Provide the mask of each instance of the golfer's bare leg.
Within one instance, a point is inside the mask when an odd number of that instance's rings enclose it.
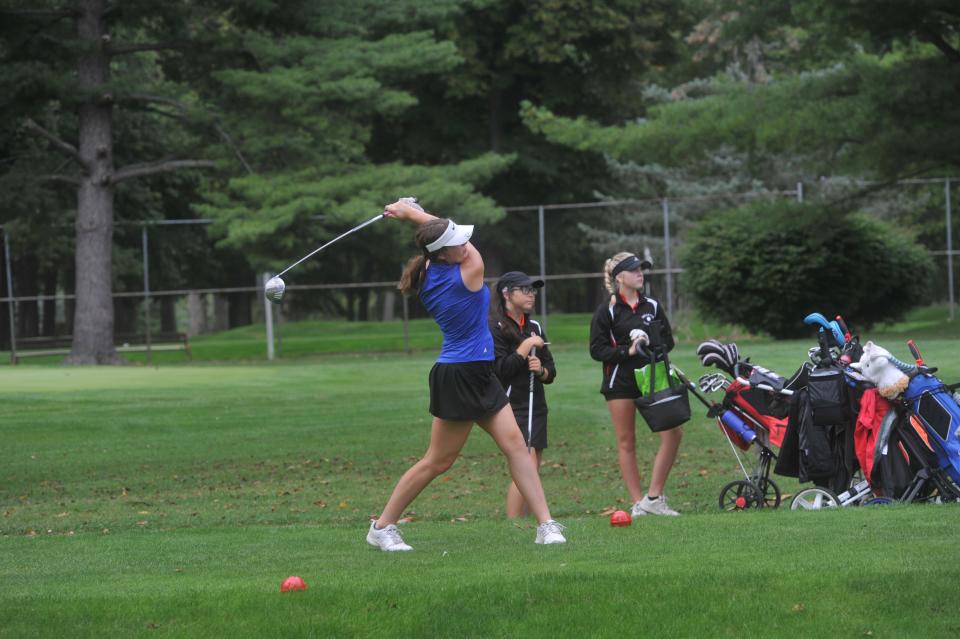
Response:
[[[654,462],[649,491],[650,495],[658,496],[663,495],[663,489],[676,458],[683,434],[681,427],[658,433],[660,437],[660,444]]]
[[[530,511],[517,487],[515,482],[511,482],[507,495],[506,514],[508,518],[514,518],[529,515]],[[531,449],[530,455],[535,458],[536,468],[540,468],[542,453],[542,449]]]
[[[541,524],[551,519],[535,462],[533,456],[529,455],[512,410],[508,403],[495,415],[477,423],[490,434],[506,457],[513,480],[532,513]]]
[[[377,522],[377,528],[396,523],[406,508],[432,480],[447,470],[452,466],[463,447],[472,427],[472,422],[463,422],[449,421],[433,417],[430,444],[424,456],[401,476]]]
[[[617,441],[618,460],[622,478],[633,502],[641,500],[644,496],[641,486],[636,454],[636,408],[632,399],[614,399],[606,402],[610,413]]]

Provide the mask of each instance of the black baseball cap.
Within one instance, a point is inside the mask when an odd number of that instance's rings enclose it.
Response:
[[[651,262],[641,259],[635,255],[632,255],[620,261],[613,269],[611,273],[614,277],[621,272],[638,270],[639,269],[643,270],[650,269],[652,266]]]
[[[544,286],[544,281],[540,279],[533,279],[525,273],[518,271],[512,271],[503,274],[496,283],[496,288],[498,291],[504,288],[508,288],[523,287],[527,286],[540,289]]]

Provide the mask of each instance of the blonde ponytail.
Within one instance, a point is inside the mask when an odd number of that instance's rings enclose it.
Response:
[[[612,274],[613,269],[621,262],[635,254],[628,252],[620,252],[605,261],[603,270],[604,274],[604,285],[607,291],[612,295],[617,295],[619,286]]]

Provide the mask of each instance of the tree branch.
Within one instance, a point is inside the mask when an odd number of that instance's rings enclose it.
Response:
[[[184,113],[189,112],[190,108],[189,106],[175,99],[163,96],[147,94],[130,94],[122,98],[121,101],[144,102],[150,102],[168,105],[178,109]],[[221,138],[231,149],[239,161],[250,175],[255,173],[229,134],[218,123],[214,122],[212,126]]]
[[[255,172],[245,159],[241,152],[232,139],[222,127],[218,124],[214,123],[214,127],[215,129],[224,141],[233,151],[239,161],[250,175],[253,175]]]
[[[119,102],[151,102],[163,104],[174,107],[185,112],[190,109],[187,105],[173,98],[163,96],[148,94],[130,94],[117,98]]]
[[[25,120],[25,127],[45,138],[58,148],[68,154],[87,170],[88,166],[79,153],[78,149],[74,146],[61,139],[54,134],[42,127],[31,118]]]
[[[78,177],[59,174],[50,174],[48,175],[39,175],[35,177],[40,181],[58,182],[67,183],[74,186],[79,186],[82,180]]]
[[[20,17],[53,17],[57,18],[72,17],[78,15],[78,12],[74,9],[65,8],[57,10],[0,10],[0,15],[8,15]]]
[[[960,52],[944,40],[941,34],[931,31],[925,31],[924,34],[925,39],[939,49],[945,56],[948,60],[954,64],[960,64]]]
[[[110,177],[110,182],[117,183],[131,178],[147,176],[167,172],[172,172],[182,168],[211,168],[215,167],[215,162],[207,160],[166,160],[164,161],[129,165],[118,170]]]
[[[117,56],[146,51],[173,50],[183,50],[195,46],[195,43],[188,40],[173,40],[169,41],[146,43],[110,44],[107,49],[108,54],[112,56]]]

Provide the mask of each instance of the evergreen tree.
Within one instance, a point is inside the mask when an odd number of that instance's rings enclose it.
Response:
[[[114,4],[103,0],[16,2],[8,0],[0,7],[0,51],[4,90],[0,108],[6,121],[19,123],[20,130],[5,130],[7,147],[18,160],[37,143],[26,141],[26,132],[43,141],[50,151],[41,158],[14,162],[13,168],[5,172],[8,179],[27,179],[33,185],[51,183],[64,184],[75,190],[75,309],[72,352],[67,362],[82,364],[119,362],[113,343],[114,323],[112,260],[116,197],[131,181],[185,169],[214,167],[214,161],[195,153],[198,141],[188,128],[176,132],[166,127],[163,138],[140,146],[123,137],[144,124],[137,109],[174,104],[186,89],[169,81],[161,65],[187,64],[183,50],[207,46],[216,38],[217,9],[192,2],[127,2]]]

